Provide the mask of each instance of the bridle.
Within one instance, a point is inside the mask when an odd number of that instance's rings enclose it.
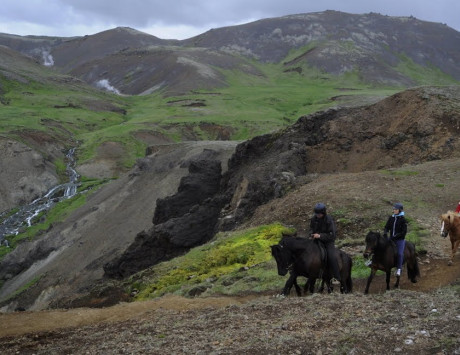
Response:
[[[293,270],[293,266],[295,262],[295,254],[290,251],[291,255],[292,262],[291,262],[286,265],[286,269],[289,273],[290,272]],[[280,244],[277,245],[282,249],[284,248],[284,245],[280,243]]]

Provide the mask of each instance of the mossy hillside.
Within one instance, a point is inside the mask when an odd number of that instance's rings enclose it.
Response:
[[[56,85],[32,80],[25,84],[1,76],[2,98],[7,104],[2,107],[0,133],[11,133],[23,129],[44,130],[60,137],[67,136],[82,143],[78,152],[79,164],[94,157],[100,144],[114,141],[122,144],[126,153],[119,165],[129,168],[145,151],[146,143],[137,140],[135,133],[139,131],[154,131],[174,141],[189,139],[191,131],[194,139],[210,140],[218,138],[215,131],[203,129],[202,124],[208,124],[227,127],[233,140],[243,140],[279,129],[293,123],[301,116],[336,105],[333,98],[338,96],[385,97],[403,89],[399,87],[383,87],[371,86],[361,81],[358,69],[338,76],[328,74],[301,62],[302,72],[289,71],[289,66],[285,64],[309,48],[302,48],[291,52],[285,60],[278,64],[268,64],[251,61],[251,65],[256,66],[262,75],[252,75],[235,70],[216,69],[225,75],[227,86],[218,90],[199,91],[176,97],[163,97],[161,91],[150,95],[125,97],[98,91],[84,85],[66,84],[55,80]],[[422,71],[418,67],[408,72],[418,76],[428,75],[427,83],[433,75],[429,70]],[[95,108],[108,105],[122,109],[126,114],[110,111],[101,111]],[[188,105],[187,102],[200,102],[201,106]],[[348,43],[343,50],[350,50]]]
[[[271,288],[274,282],[279,284],[282,279],[278,277],[270,246],[279,243],[283,233],[293,233],[292,229],[277,223],[269,225],[230,233],[219,233],[212,242],[195,248],[183,256],[174,259],[157,265],[150,269],[131,278],[129,289],[136,289],[140,291],[135,299],[140,300],[157,297],[167,293],[172,293],[188,295],[192,289],[201,286],[208,289],[207,294],[231,294],[243,292],[260,291],[266,288]]]
[[[176,97],[163,97],[160,92],[145,96],[120,96],[95,90],[82,84],[64,84],[65,80],[39,81],[31,79],[24,83],[0,76],[2,107],[0,126],[0,133],[16,137],[17,131],[28,130],[45,131],[60,140],[82,142],[76,154],[80,164],[95,157],[98,146],[106,142],[117,142],[123,145],[126,155],[120,165],[129,168],[137,158],[144,155],[146,144],[135,137],[137,131],[154,131],[174,141],[189,139],[193,131],[193,139],[212,140],[218,138],[217,133],[202,128],[203,124],[227,127],[233,140],[242,140],[279,129],[296,121],[299,117],[336,104],[331,98],[339,94],[360,95],[387,95],[396,92],[398,88],[372,88],[359,82],[359,78],[353,73],[338,77],[323,74],[311,67],[302,74],[285,72],[282,65],[254,63],[264,75],[250,75],[237,71],[220,70],[225,75],[228,86],[218,90],[199,91]],[[187,105],[187,102],[201,102],[202,106]],[[342,89],[350,86],[350,91]]]
[[[424,66],[417,64],[410,58],[403,54],[398,54],[400,61],[396,69],[402,74],[409,77],[415,81],[419,85],[452,85],[450,84],[458,85],[458,81],[456,80],[433,65]]]
[[[301,116],[336,105],[335,97],[384,97],[404,89],[400,87],[387,87],[363,82],[358,68],[340,75],[332,75],[310,66],[302,57],[306,52],[322,43],[312,42],[307,46],[291,51],[286,58],[277,64],[262,63],[242,58],[259,71],[257,75],[246,73],[242,71],[213,68],[224,75],[226,86],[215,90],[200,90],[184,95],[173,97],[165,97],[159,92],[143,96],[122,96],[98,91],[72,78],[59,75],[47,67],[31,66],[30,70],[20,70],[22,80],[14,80],[9,76],[0,76],[0,94],[2,106],[0,125],[0,133],[9,134],[26,129],[46,131],[62,139],[71,139],[82,143],[77,153],[80,164],[94,157],[100,144],[114,141],[122,144],[126,153],[119,165],[128,169],[136,159],[144,154],[146,143],[139,140],[135,133],[139,131],[154,131],[174,141],[189,139],[206,140],[218,139],[218,130],[207,129],[202,126],[208,124],[226,127],[232,140],[243,140],[282,128],[294,122]],[[458,82],[435,68],[416,64],[403,55],[399,55],[401,64],[396,69],[419,84],[446,85]],[[336,44],[340,51],[352,54],[357,50],[351,41],[345,41]],[[200,102],[199,106],[187,103]]]
[[[231,295],[279,290],[283,287],[288,277],[280,277],[277,272],[276,262],[272,256],[270,246],[278,243],[283,234],[292,234],[296,231],[278,223],[234,232],[219,233],[212,242],[195,248],[183,256],[159,264],[130,278],[127,288],[129,292],[137,290],[136,300],[142,300],[158,297],[167,293],[171,293],[186,296],[194,296],[198,294],[205,296],[224,294]],[[362,255],[356,255],[353,259],[352,278],[368,278],[369,270]],[[420,236],[424,233],[422,228],[415,226],[415,222],[411,221],[412,226],[407,239],[415,243],[420,249],[423,243]]]
[[[75,138],[80,134],[88,131],[92,131],[123,122],[123,116],[120,112],[106,111],[96,108],[100,106],[105,107],[122,108],[124,104],[122,98],[93,89],[82,84],[77,86],[59,84],[55,85],[45,82],[30,81],[26,83],[22,83],[0,76],[0,84],[3,90],[2,98],[8,102],[2,106],[0,125],[0,133],[10,133],[23,129],[45,131],[49,133],[55,133],[59,136],[69,135]],[[50,121],[58,123],[58,125],[49,125]]]

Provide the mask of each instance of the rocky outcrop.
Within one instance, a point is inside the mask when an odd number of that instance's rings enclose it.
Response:
[[[220,211],[223,205],[222,199],[213,196],[218,192],[221,178],[221,162],[213,159],[203,159],[203,155],[212,156],[212,152],[206,150],[199,159],[189,161],[189,175],[182,178],[177,193],[172,196],[157,200],[157,206],[153,220],[154,225],[150,230],[139,232],[134,241],[120,257],[104,265],[105,275],[116,278],[125,277],[162,261],[170,259],[183,253],[192,247],[207,242],[214,234]]]
[[[52,187],[58,184],[58,178],[53,163],[39,152],[23,144],[13,140],[0,137],[0,213],[13,207],[27,203],[43,195]]]
[[[306,153],[305,144],[285,139],[285,131],[260,136],[239,145],[229,162],[229,171],[225,174],[222,191],[223,199],[228,202],[223,211],[219,226],[219,230],[231,230],[250,217],[257,207],[275,198],[281,197],[295,186],[297,177],[306,173]]]
[[[254,138],[237,146],[235,153],[228,162],[228,171],[221,177],[220,162],[213,159],[213,151],[204,151],[199,158],[185,163],[189,164],[189,175],[182,178],[177,193],[172,196],[157,200],[153,221],[154,225],[150,230],[139,233],[134,241],[122,256],[104,265],[105,275],[114,278],[123,278],[146,268],[184,253],[192,247],[203,244],[211,239],[217,230],[229,230],[234,228],[253,214],[256,208],[274,198],[281,197],[295,185],[296,177],[305,173],[305,147],[301,144],[293,144],[283,139],[282,133],[278,133]]]
[[[218,192],[219,188],[221,173],[221,167],[220,162],[213,160],[206,160],[202,159],[189,162],[189,175],[182,178],[178,191],[175,195],[164,198],[157,201],[157,205],[153,219],[153,224],[157,225],[165,222],[173,218],[177,218],[182,216],[189,212],[192,207],[201,203],[206,199],[212,197]]]

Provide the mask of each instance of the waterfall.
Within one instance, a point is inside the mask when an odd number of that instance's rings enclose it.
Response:
[[[75,169],[76,160],[75,157],[75,148],[72,148],[67,152],[66,157],[67,162],[66,169],[66,173],[69,177],[69,181],[65,183],[52,188],[43,196],[36,199],[29,204],[24,206],[21,206],[18,211],[5,219],[0,225],[0,246],[6,235],[17,235],[22,227],[30,227],[34,218],[39,215],[42,211],[48,210],[57,203],[74,196],[77,192],[79,176]]]

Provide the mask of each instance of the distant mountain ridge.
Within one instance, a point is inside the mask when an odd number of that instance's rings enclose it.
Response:
[[[94,86],[102,79],[107,80],[122,93],[136,95],[166,88],[172,94],[180,94],[199,88],[216,88],[226,84],[222,77],[215,81],[215,76],[203,74],[203,67],[217,70],[250,67],[254,61],[281,64],[284,71],[303,73],[311,68],[333,75],[356,73],[364,83],[407,87],[417,85],[416,73],[421,71],[417,66],[439,71],[439,76],[460,81],[460,33],[443,24],[422,21],[412,17],[392,17],[373,13],[358,15],[334,11],[316,13],[300,14],[260,20],[242,25],[212,29],[200,35],[184,40],[164,40],[130,28],[120,27],[88,36],[71,38],[18,36],[0,34],[0,44],[32,57],[43,64],[47,59],[62,73],[73,75]],[[181,87],[189,73],[197,85],[189,84]],[[191,48],[201,49],[191,53]]]

